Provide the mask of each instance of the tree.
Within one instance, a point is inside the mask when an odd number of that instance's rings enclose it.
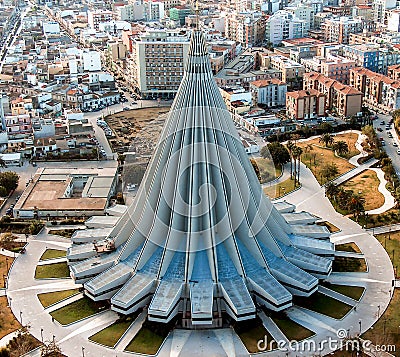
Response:
[[[295,145],[291,140],[289,140],[286,145],[290,155],[290,169],[291,179],[293,179],[293,164],[292,155],[292,151]]]
[[[267,145],[268,150],[271,156],[275,166],[279,166],[289,162],[290,158],[290,155],[288,150],[285,146],[278,142],[272,142]]]
[[[7,192],[6,188],[4,186],[0,186],[0,197],[4,197],[7,196],[8,193]]]
[[[5,166],[6,168],[6,164],[2,157],[0,157],[0,167],[4,168]]]
[[[257,164],[256,160],[252,159],[250,159],[250,161],[256,174],[259,181],[261,182],[261,177],[260,170]]]
[[[292,154],[294,158],[295,174],[294,172],[295,185],[296,187],[296,173],[297,175],[297,182],[300,183],[300,168],[301,156],[303,151],[301,147],[297,146],[295,146],[292,151]],[[297,169],[296,166],[296,161],[297,163]]]
[[[18,187],[19,176],[14,172],[10,171],[8,171],[0,173],[0,186],[2,186],[7,190],[7,194],[14,190]]]
[[[329,146],[327,145],[332,145],[334,141],[334,139],[332,135],[328,133],[323,133],[325,134],[322,134],[319,140],[319,142],[324,143],[325,147]]]
[[[33,220],[29,226],[29,233],[33,235],[34,235],[38,234],[43,227],[43,223],[39,221],[35,220],[34,222]]]
[[[353,213],[353,217],[358,221],[358,219],[361,213],[365,211],[364,205],[366,200],[359,195],[358,195],[353,194],[351,198],[348,203],[348,208],[351,213]]]
[[[334,142],[332,146],[332,149],[338,154],[342,156],[343,155],[349,152],[348,144],[344,141],[340,140],[341,141]]]
[[[331,182],[326,185],[325,190],[326,196],[330,199],[331,199],[336,202],[336,197],[339,192],[339,188],[335,183]]]
[[[3,233],[0,237],[0,245],[5,249],[11,249],[15,240],[17,237],[11,233],[9,232],[5,232],[7,233]]]
[[[326,122],[319,124],[319,128],[322,133],[330,133],[334,130],[333,129],[332,125]]]
[[[333,164],[326,164],[322,167],[320,172],[322,177],[326,179],[328,181],[337,176],[339,172],[336,164],[332,163]]]

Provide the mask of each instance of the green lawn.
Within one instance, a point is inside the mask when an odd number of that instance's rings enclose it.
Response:
[[[260,351],[257,345],[259,340],[266,341],[266,345],[264,341],[262,345],[266,347],[266,351],[276,348],[276,344],[271,335],[264,327],[262,323],[261,319],[257,318],[253,320],[239,322],[234,325],[235,331],[242,341],[246,348],[250,353],[256,353]]]
[[[361,253],[361,251],[358,246],[355,243],[351,242],[353,243],[348,243],[335,245],[335,250],[340,251],[352,252],[357,253]]]
[[[294,340],[299,341],[310,337],[314,335],[315,333],[290,319],[286,316],[282,314],[282,316],[273,316],[272,318],[275,323],[287,338],[290,341]]]
[[[128,319],[124,320],[119,320],[114,323],[106,328],[93,335],[89,337],[89,340],[106,346],[113,347],[129,327],[133,321],[132,319]]]
[[[340,319],[344,317],[353,307],[321,293],[317,292],[311,296],[307,298],[299,297],[294,297],[294,304],[308,309],[331,317],[336,319]]]
[[[104,302],[95,302],[85,296],[85,297],[52,312],[51,311],[51,316],[63,325],[69,324],[95,314],[107,308],[107,304]]]
[[[337,256],[334,260],[332,266],[332,270],[335,272],[366,272],[367,270],[365,259],[361,258],[357,258],[345,257]]]
[[[69,297],[79,293],[79,289],[70,289],[68,290],[58,291],[46,293],[39,294],[37,295],[41,303],[45,308],[54,304]]]
[[[35,272],[35,279],[59,278],[66,278],[70,277],[70,272],[68,266],[66,262],[61,262],[63,263],[46,264],[46,265],[37,266]]]
[[[66,257],[66,251],[62,250],[52,249],[47,249],[43,254],[40,259],[40,261],[42,261],[50,259],[54,259],[59,258]]]
[[[355,286],[341,285],[327,283],[323,283],[322,285],[332,290],[347,296],[355,300],[359,300],[361,297],[365,289],[362,287]]]
[[[156,354],[161,345],[166,337],[156,333],[152,330],[147,327],[142,327],[137,334],[124,350],[126,351],[133,352],[152,355]]]
[[[293,180],[289,178],[288,179],[278,184],[277,184],[270,186],[267,185],[263,190],[266,195],[271,199],[277,198],[280,197],[286,193],[288,193],[299,187],[298,183],[295,188],[294,184],[294,180]]]

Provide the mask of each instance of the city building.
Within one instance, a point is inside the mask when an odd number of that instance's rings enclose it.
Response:
[[[400,64],[396,65],[393,65],[388,67],[388,74],[387,72],[388,77],[394,80],[400,80]]]
[[[301,82],[305,69],[303,65],[296,62],[288,58],[281,55],[272,54],[265,54],[265,53],[261,55],[261,69],[263,70],[272,68],[278,70],[282,73],[281,80],[286,83],[290,86],[294,87]]]
[[[271,107],[284,106],[286,102],[287,84],[284,82],[277,79],[269,79],[265,80],[259,80],[250,82],[250,90],[253,97],[253,101],[254,105],[261,104]]]
[[[326,96],[314,89],[307,90],[302,90],[290,92],[287,92],[286,97],[286,113],[288,117],[293,120],[302,120],[316,118],[325,116],[325,106]]]
[[[178,6],[170,9],[169,12],[169,16],[171,20],[178,22],[180,26],[183,26],[185,23],[186,17],[190,15],[191,13],[192,12],[190,7],[182,5],[183,6]]]
[[[389,15],[388,10],[390,10],[396,8],[397,4],[396,0],[374,0],[372,3],[374,15],[374,20],[376,24],[385,25],[387,25],[388,13]]]
[[[400,81],[392,79],[388,77],[369,70],[365,68],[356,68],[351,70],[350,75],[350,85],[363,93],[363,104],[368,107],[374,110],[386,113],[387,114],[392,112],[395,110],[400,109]]]
[[[88,10],[87,15],[87,20],[90,28],[99,31],[99,27],[100,23],[105,22],[110,22],[113,18],[113,14],[111,11],[103,10]]]
[[[260,12],[247,12],[245,13],[238,13],[240,14],[233,13],[226,16],[225,21],[225,35],[228,39],[233,40],[241,44],[246,47],[250,47],[258,45],[263,43],[265,39],[265,32],[266,26],[264,18]]]
[[[150,30],[146,33],[131,37],[132,45],[132,53],[128,59],[129,73],[128,80],[136,90],[138,94],[146,98],[151,98],[166,97],[170,98],[174,96],[178,88],[183,76],[184,61],[187,56],[189,45],[189,32],[182,33],[180,30]]]
[[[109,204],[110,197],[115,193],[117,182],[117,167],[89,168],[61,168],[41,168],[37,170],[13,209],[14,217],[25,218],[47,219],[49,217],[66,217],[100,215],[104,215],[105,211]]]
[[[288,39],[301,38],[306,36],[309,25],[305,20],[301,20],[295,16],[292,12],[284,10],[279,10],[269,17],[266,21],[265,30],[265,34],[266,40],[275,45],[280,44],[283,40]]]
[[[324,94],[326,100],[325,105],[326,109],[335,112],[338,116],[345,117],[353,116],[362,111],[362,100],[363,94],[359,91],[349,85],[345,85],[337,81],[315,72],[308,73],[305,73],[303,77],[303,90],[316,90]]]
[[[112,310],[127,316],[145,306],[148,320],[166,324],[176,317],[184,328],[220,328],[227,318],[237,321],[250,320],[256,317],[258,310],[255,304],[260,304],[273,311],[281,311],[291,306],[293,296],[307,297],[318,291],[319,279],[325,279],[331,274],[334,246],[329,239],[330,234],[326,227],[314,225],[319,218],[305,212],[293,213],[295,206],[285,205],[278,210],[263,193],[259,182],[214,80],[203,35],[200,31],[194,31],[192,37],[183,80],[167,119],[162,138],[147,169],[146,180],[139,189],[134,202],[121,217],[99,220],[93,216],[88,224],[98,227],[112,227],[111,232],[101,241],[95,236],[85,244],[73,244],[66,252],[71,274],[76,283],[83,283],[85,295],[96,301],[110,300]],[[89,240],[91,235],[80,233]]]
[[[324,24],[325,42],[334,42],[344,44],[348,44],[350,34],[355,33],[359,33],[363,31],[363,22],[361,19],[344,16],[337,18],[326,18]]]

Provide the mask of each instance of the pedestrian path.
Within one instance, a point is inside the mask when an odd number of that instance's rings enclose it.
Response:
[[[0,340],[0,349],[5,348],[11,340],[15,337],[17,337],[19,332],[17,331],[15,331],[8,334],[2,338]]]
[[[400,229],[400,223],[396,223],[398,224],[394,224],[388,225],[372,228],[366,230],[367,232],[375,235],[393,232],[399,231]]]

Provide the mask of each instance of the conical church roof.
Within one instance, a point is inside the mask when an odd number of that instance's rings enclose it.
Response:
[[[84,282],[85,293],[94,300],[111,299],[112,309],[126,315],[148,304],[148,315],[151,320],[168,322],[180,312],[188,325],[212,325],[225,313],[237,321],[256,317],[255,302],[277,311],[292,305],[292,295],[308,296],[316,291],[319,278],[325,278],[331,271],[332,246],[327,229],[313,225],[317,218],[305,213],[288,213],[295,207],[281,203],[275,207],[264,194],[213,77],[205,42],[202,31],[194,30],[192,36],[183,79],[168,116],[158,144],[134,201],[104,240],[71,246],[68,253],[72,276],[79,282]]]

